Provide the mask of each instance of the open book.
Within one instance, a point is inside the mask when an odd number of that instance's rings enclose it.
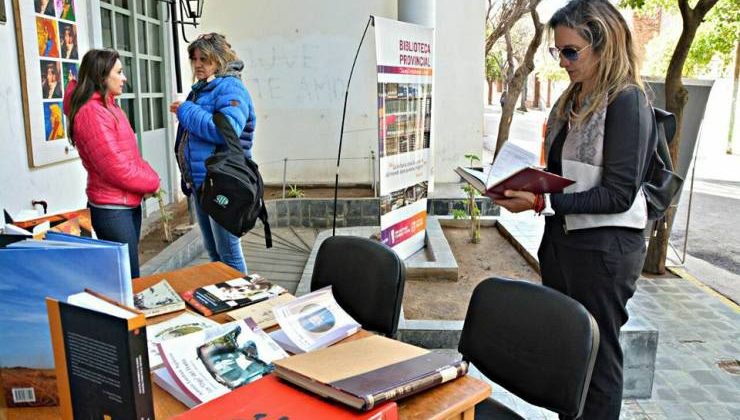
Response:
[[[528,191],[536,194],[562,192],[564,188],[574,183],[574,181],[535,167],[536,156],[511,142],[506,142],[492,164],[483,168],[458,167],[454,170],[467,182],[483,194],[495,199],[504,199],[504,190],[511,190]]]
[[[164,367],[154,371],[154,382],[190,407],[216,398],[272,372],[274,360],[288,357],[286,353],[265,333],[254,324],[251,320],[247,319],[211,327],[200,331],[163,341],[159,343],[159,353],[164,363]]]
[[[281,328],[270,335],[282,348],[294,354],[307,352],[326,347],[355,333],[360,330],[360,324],[356,321],[339,306],[332,293],[331,286],[327,286],[281,305],[273,308],[274,315]]]

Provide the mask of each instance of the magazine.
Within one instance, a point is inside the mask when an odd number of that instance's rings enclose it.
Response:
[[[134,295],[134,306],[145,314],[146,318],[185,309],[185,303],[179,295],[171,286],[167,280],[164,279],[154,285]]]
[[[250,320],[246,319],[213,327],[181,337],[163,341],[158,344],[160,354],[171,378],[188,399],[198,404],[211,400],[227,393],[236,388],[251,382],[274,370],[273,361],[287,357],[286,353],[265,333]]]
[[[181,294],[184,300],[200,313],[207,316],[239,308],[277,296],[287,291],[280,286],[273,284],[256,273],[247,276],[190,290]]]
[[[165,321],[147,326],[149,360],[150,368],[153,370],[161,366],[163,361],[159,353],[158,344],[164,341],[204,330],[221,324],[189,311],[187,311],[180,315]]]
[[[294,354],[307,352],[328,346],[359,331],[361,326],[339,306],[332,293],[331,286],[328,286],[276,307],[273,311],[281,329],[270,334],[272,338],[285,349]]]

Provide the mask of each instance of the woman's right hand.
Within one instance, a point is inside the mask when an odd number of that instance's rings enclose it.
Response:
[[[176,100],[171,103],[169,108],[170,112],[176,115],[180,105],[182,104],[182,102],[178,100]]]

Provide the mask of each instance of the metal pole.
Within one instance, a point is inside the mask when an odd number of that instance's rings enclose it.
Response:
[[[284,158],[283,172],[282,187],[282,198],[285,199],[286,197],[286,185],[287,169],[287,165],[288,157]]]
[[[371,156],[372,176],[372,186],[374,194],[374,197],[377,197],[376,175],[376,171],[375,154],[373,150],[371,150]]]
[[[361,47],[370,24],[374,23],[372,14],[368,20],[357,49],[349,75],[344,97],[343,108],[340,130],[339,143],[336,166],[334,192],[332,230],[332,236],[335,236],[336,230],[337,204],[339,175],[341,155],[342,146],[348,96],[350,84],[355,66]]]

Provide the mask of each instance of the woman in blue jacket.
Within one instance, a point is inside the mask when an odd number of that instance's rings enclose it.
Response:
[[[194,194],[196,215],[206,249],[212,261],[220,261],[246,274],[247,269],[239,238],[229,232],[213,220],[200,208],[197,195],[206,175],[205,159],[225,147],[225,141],[217,129],[213,117],[216,112],[225,116],[235,133],[239,133],[240,141],[245,157],[250,158],[256,118],[251,98],[241,80],[243,65],[223,35],[215,33],[202,34],[187,47],[194,77],[197,81],[193,86],[185,102],[175,101],[170,106],[170,111],[176,115],[179,121],[176,140],[175,151],[182,175],[182,190],[187,195]]]

